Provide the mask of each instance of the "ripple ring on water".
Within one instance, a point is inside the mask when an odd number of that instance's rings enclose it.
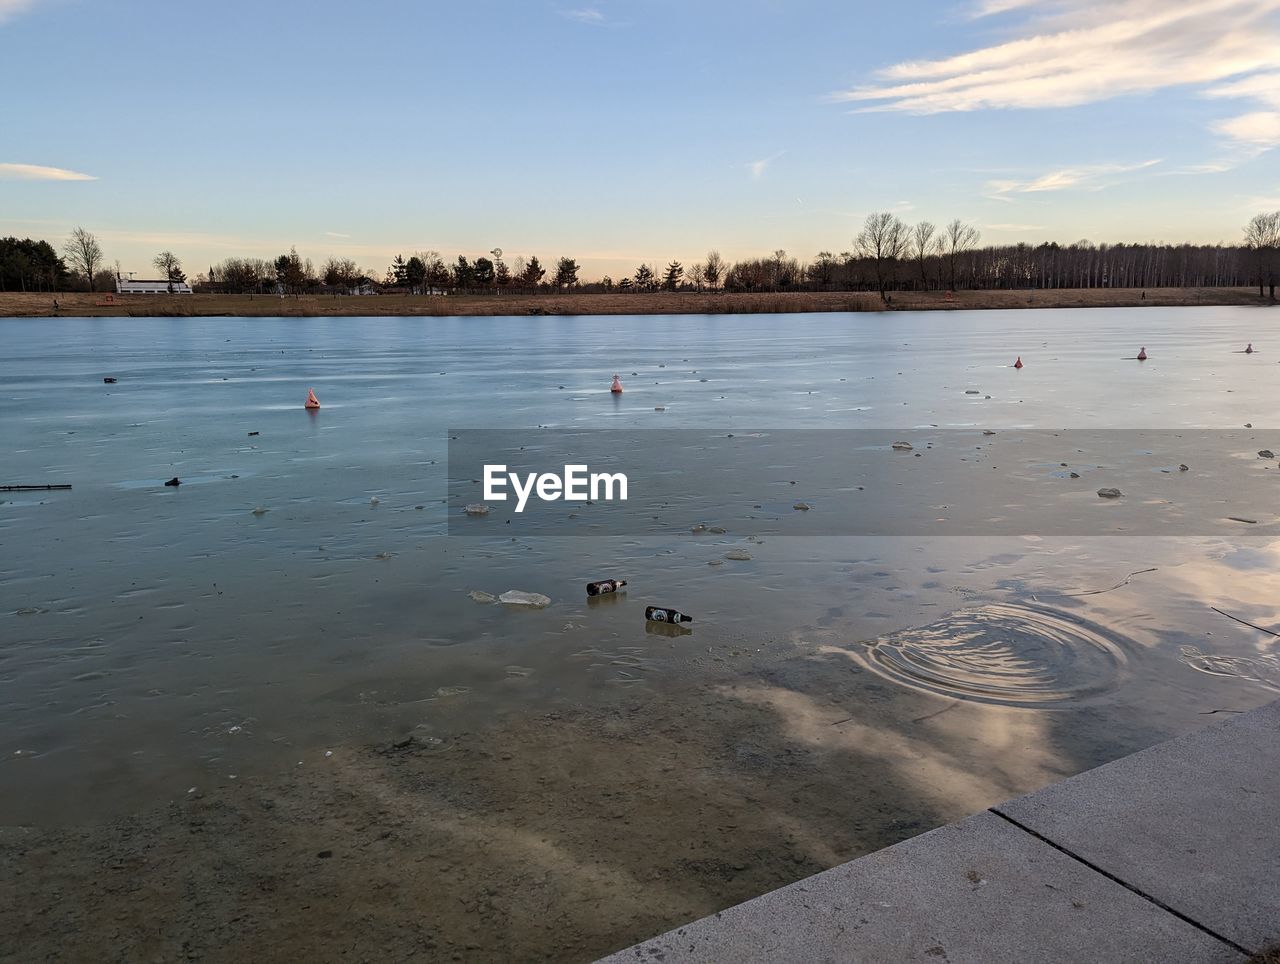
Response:
[[[869,643],[864,657],[870,669],[896,683],[959,699],[983,703],[1034,708],[1057,707],[1095,697],[1118,686],[1128,661],[1126,651],[1134,644],[1094,624],[1052,609],[1013,604],[995,604],[956,612],[933,623],[889,634]]]

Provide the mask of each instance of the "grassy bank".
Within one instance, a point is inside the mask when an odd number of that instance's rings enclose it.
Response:
[[[421,316],[726,314],[885,311],[876,293],[856,292],[791,293],[657,292],[642,294],[465,295],[441,297],[392,295],[357,297],[304,296],[292,297],[203,294],[184,296],[111,296],[66,292],[56,296],[61,316]],[[1263,305],[1254,288],[1165,288],[1153,289],[1071,289],[1003,291],[962,291],[949,298],[944,292],[896,292],[891,295],[890,310],[938,310],[1097,307]],[[0,293],[0,317],[54,316],[54,296],[46,294]]]

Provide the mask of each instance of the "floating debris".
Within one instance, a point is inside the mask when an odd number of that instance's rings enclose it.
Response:
[[[913,445],[911,443],[903,441],[892,442],[891,449],[898,451],[909,451],[913,449]]]
[[[471,692],[473,688],[466,686],[443,686],[435,689],[435,696],[442,698],[447,698],[465,695]]]
[[[533,608],[545,608],[551,604],[551,599],[547,595],[516,590],[508,590],[498,597],[499,601],[507,605],[526,606]]]
[[[472,590],[467,594],[476,603],[489,604],[496,602],[497,598],[494,594],[480,590]]]
[[[794,510],[805,511],[811,510],[812,506],[806,502],[801,501],[794,504],[793,507]]]
[[[1122,497],[1123,493],[1118,488],[1112,487],[1104,487],[1097,490],[1097,494],[1100,498],[1109,499],[1114,499]]]
[[[733,549],[726,553],[723,558],[734,561],[748,561],[752,559],[751,554],[745,550],[739,549]]]
[[[164,483],[165,487],[176,487],[182,484],[180,478],[174,477]]]
[[[464,509],[465,514],[473,516],[480,516],[487,515],[490,510],[488,506],[482,503],[468,504]]]

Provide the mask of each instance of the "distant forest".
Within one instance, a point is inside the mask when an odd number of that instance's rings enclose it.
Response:
[[[461,254],[449,262],[434,250],[397,256],[385,270],[363,268],[349,259],[330,258],[317,267],[294,249],[273,259],[228,258],[189,279],[180,257],[169,250],[158,253],[152,263],[161,281],[189,282],[196,292],[246,294],[469,293],[706,291],[759,292],[824,291],[877,291],[888,302],[893,291],[1091,288],[1258,287],[1260,297],[1273,299],[1280,272],[1280,210],[1253,217],[1238,244],[1092,243],[1086,240],[1069,243],[981,245],[978,228],[957,219],[940,227],[926,221],[908,225],[889,212],[871,213],[848,251],[820,251],[806,260],[779,250],[763,256],[727,263],[716,250],[697,263],[640,264],[628,277],[583,280],[576,259],[563,256],[546,268],[535,255],[505,261],[500,248],[473,259]],[[97,237],[79,227],[59,249],[44,240],[0,238],[0,292],[112,291],[121,273],[119,261],[109,266]]]

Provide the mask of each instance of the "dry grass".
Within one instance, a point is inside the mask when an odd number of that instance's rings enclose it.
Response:
[[[654,293],[644,294],[554,294],[505,296],[473,295],[441,297],[391,295],[363,297],[300,296],[292,297],[202,294],[186,296],[114,296],[114,303],[105,303],[108,296],[65,292],[56,296],[63,316],[269,316],[410,316],[732,314],[884,311],[877,294],[861,292],[737,293]],[[934,310],[1093,307],[1267,305],[1252,288],[1164,289],[1135,289],[1091,289],[959,292],[950,300],[943,292],[899,292],[891,295],[891,310]],[[46,294],[0,293],[0,317],[52,316],[54,296]]]

